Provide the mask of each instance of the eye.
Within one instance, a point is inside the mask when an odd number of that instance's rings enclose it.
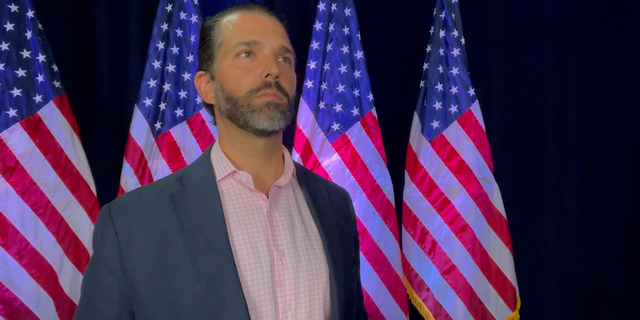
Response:
[[[244,58],[249,58],[253,56],[253,53],[250,51],[244,51],[239,53],[239,57]]]
[[[283,57],[279,57],[278,60],[279,61],[289,64],[292,64],[293,59],[287,56],[281,56]]]

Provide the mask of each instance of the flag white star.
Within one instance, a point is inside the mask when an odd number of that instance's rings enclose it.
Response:
[[[11,12],[18,12],[19,6],[16,6],[13,2],[12,4],[7,6],[8,7],[11,9]]]
[[[358,88],[357,90],[356,88],[353,92],[353,94],[357,97],[359,97],[360,96]]]
[[[17,74],[18,78],[23,77],[27,76],[26,75],[27,70],[22,70],[20,67],[17,71],[13,71]]]
[[[454,12],[453,14],[452,12],[452,19],[455,20],[455,16],[456,17]]]
[[[319,49],[319,42],[318,42],[314,40],[313,40],[311,44],[311,47],[315,50]]]
[[[329,43],[328,45],[327,43],[326,51],[328,52],[332,50],[332,44],[334,43]]]
[[[156,59],[152,64],[154,67],[154,69],[160,68],[161,66],[161,61],[159,61]]]
[[[321,109],[322,109],[326,108],[326,103],[324,101],[320,101],[319,105],[317,106]]]
[[[340,49],[343,53],[344,54],[349,53],[349,47],[345,45]]]
[[[421,80],[420,83],[420,88],[424,87],[425,83],[425,80]]]
[[[26,58],[31,58],[31,51],[27,51],[25,48],[20,54],[21,54],[23,59]]]
[[[167,66],[167,70],[170,72],[175,72],[175,70],[176,66],[170,63]]]
[[[462,46],[463,45],[465,45],[465,40],[463,36],[461,39]]]
[[[19,89],[16,87],[15,86],[13,91],[8,91],[12,93],[14,97],[18,96],[22,96],[21,92],[22,90],[23,89]]]
[[[25,37],[26,36],[28,40],[32,38],[32,32],[33,31],[29,30],[25,33]]]
[[[447,109],[453,114],[456,112],[458,112],[458,108],[457,110],[458,106],[456,105],[451,105],[451,108]]]
[[[147,105],[147,107],[150,106],[152,103],[152,99],[149,97],[148,97],[144,100],[143,101],[146,107]]]
[[[442,14],[440,16],[443,21],[446,16],[446,10],[443,10]]]
[[[55,72],[58,72],[59,71],[57,66],[58,65],[54,64],[53,63],[52,68]]]
[[[335,30],[335,23],[330,23],[329,28],[329,30],[330,32]]]
[[[442,55],[444,55],[444,49],[442,48],[439,49],[439,54]]]
[[[317,7],[319,10],[320,11],[326,10],[326,3],[322,2],[319,2],[318,6]]]
[[[324,24],[320,22],[316,20],[316,21],[313,27],[317,30],[316,31],[322,30],[322,24]]]
[[[355,70],[354,73],[355,78],[358,79],[360,76],[361,78],[361,71],[359,70]]]
[[[441,74],[442,72],[443,74],[443,68],[440,64],[439,67],[437,68]]]
[[[162,122],[161,122],[158,120],[154,126],[156,129],[156,130],[160,130],[162,126]]]
[[[163,32],[167,31],[168,27],[168,23],[165,22],[161,27],[163,30]]]
[[[428,63],[425,62],[423,65],[423,71],[427,69],[428,67]]]
[[[0,63],[0,71],[4,71],[5,69],[5,63]]]
[[[316,67],[316,65],[317,61],[310,60],[310,62],[306,65],[311,69],[315,69]]]
[[[443,30],[441,29],[439,34],[440,38],[443,38],[445,35],[445,30]]]
[[[190,37],[190,42],[193,43],[196,41],[195,36],[195,34],[192,34]]]
[[[327,86],[327,82],[323,82],[321,86],[322,90],[324,90],[328,88]]]
[[[36,59],[41,63],[44,61],[46,61],[46,56],[45,56],[41,53],[40,52]]]
[[[357,34],[358,40],[361,40],[361,36],[359,31]]]
[[[39,94],[36,94],[34,98],[33,99],[36,103],[41,102],[42,102],[42,98],[43,96]]]
[[[353,114],[354,118],[356,115],[359,115],[359,110],[358,108],[354,106],[353,110],[349,111]]]
[[[341,84],[338,84],[340,85],[336,88],[338,91],[340,93],[345,91],[345,85]]]
[[[330,63],[328,62],[326,62],[323,68],[325,71],[330,70]]]
[[[151,87],[149,88],[156,87],[156,84],[157,80],[155,80],[152,78],[146,83]]]
[[[175,45],[171,48],[169,49],[174,52],[172,53],[174,54],[178,54],[179,50],[179,48],[174,44]]]
[[[161,102],[159,105],[159,107],[161,111],[166,109],[166,102]]]
[[[172,9],[173,4],[168,4],[167,7],[164,8],[167,10],[167,13],[171,11]]]
[[[427,47],[426,52],[427,50],[427,53],[431,51],[432,49],[432,47],[430,43]]]
[[[158,47],[158,51],[164,49],[164,47],[165,43],[161,41],[160,41],[155,45]]]
[[[452,95],[456,95],[454,94],[458,93],[458,87],[456,86],[452,86],[450,90],[450,93],[451,91]]]
[[[339,103],[337,103],[335,104],[337,105],[332,108],[335,109],[336,112],[340,112],[342,111],[342,107],[343,105]]]
[[[346,26],[342,29],[345,35],[350,34],[349,32],[349,28]]]
[[[458,74],[459,74],[459,67],[452,67],[452,70],[449,72],[454,76]]]
[[[458,29],[454,29],[454,33],[453,31],[452,34],[456,39],[459,35],[459,34],[457,30]]]
[[[313,87],[313,81],[309,79],[308,78],[304,84],[307,88],[308,89],[312,87]]]
[[[183,81],[191,80],[191,73],[188,73],[186,70],[182,76],[183,77]]]
[[[4,26],[6,30],[6,31],[13,30],[15,29],[13,27],[16,25],[14,24],[9,23],[11,22],[7,22]]]
[[[171,89],[171,84],[169,83],[165,83],[165,86],[164,84],[163,88],[165,92],[167,91],[170,91]]]
[[[337,10],[337,3],[333,2],[335,3],[332,3],[331,9],[332,13],[333,11]]]
[[[434,129],[440,126],[439,123],[441,121],[436,121],[435,118],[431,124],[430,124],[433,128]]]
[[[359,50],[358,49],[355,55],[355,57],[358,59],[356,60],[361,60],[359,59],[363,58],[363,51]]]
[[[186,98],[188,92],[183,90],[181,90],[178,94],[180,95],[180,99]]]
[[[202,100],[200,96],[198,94],[196,98],[196,100],[195,98],[197,104],[201,104],[202,102]]]
[[[442,108],[442,102],[436,101],[436,103],[432,106],[435,107],[436,110],[438,110]]]
[[[475,89],[473,88],[469,88],[471,89],[467,92],[471,95],[469,96],[474,96],[475,94]]]
[[[435,87],[438,91],[439,92],[443,91],[443,83],[442,85],[439,81]]]
[[[434,27],[432,26],[430,30],[430,34],[433,35],[434,31]]]
[[[195,55],[191,54],[185,58],[190,62],[193,62],[194,60],[194,56]]]
[[[192,15],[190,19],[191,22],[195,24],[196,23],[198,22],[198,16],[193,14]]]
[[[334,122],[331,127],[334,131],[340,130],[340,124],[336,122]]]
[[[44,81],[44,76],[43,74],[39,74],[36,78],[38,81],[40,83]]]
[[[344,12],[346,16],[350,16],[351,14],[351,10],[350,8],[346,8],[345,7]]]
[[[460,48],[454,48],[454,50],[450,53],[454,55],[454,57],[456,57],[462,53],[458,52],[460,51]]]
[[[339,69],[341,74],[345,74],[343,73],[347,72],[347,66],[342,64],[341,63],[341,67]]]
[[[4,40],[1,45],[0,43],[0,47],[2,50],[3,51],[9,50],[9,43],[5,43]]]
[[[452,3],[454,3],[458,2],[458,0],[452,0]]]
[[[30,18],[34,18],[34,15],[35,11],[34,11],[30,9],[29,9],[26,15]]]
[[[367,97],[369,98],[370,102],[374,100],[372,93],[371,91]]]
[[[186,20],[187,14],[186,12],[182,11],[180,13],[180,20]]]
[[[57,81],[52,81],[53,84],[56,88],[60,88],[61,87],[61,83]]]
[[[182,37],[183,35],[183,30],[182,30],[179,28],[178,28],[175,30],[177,34],[177,37]]]
[[[17,117],[17,109],[12,109],[10,106],[9,111],[6,111],[6,112],[9,116],[9,118],[16,117]]]
[[[184,116],[183,111],[184,113],[184,110],[180,108],[177,108],[174,112],[176,113],[176,117],[183,116]]]

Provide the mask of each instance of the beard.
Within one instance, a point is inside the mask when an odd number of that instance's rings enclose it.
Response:
[[[220,82],[214,80],[214,90],[215,94],[218,99],[217,107],[220,115],[227,119],[241,129],[257,136],[264,137],[270,137],[285,129],[287,125],[291,122],[293,111],[293,102],[289,95],[279,82],[265,82],[261,85],[251,90],[241,97],[235,95],[227,91]],[[258,103],[252,102],[252,99],[266,89],[275,89],[285,97],[283,102],[269,101],[262,103]]]

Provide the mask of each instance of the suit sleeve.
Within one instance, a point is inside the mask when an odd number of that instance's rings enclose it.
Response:
[[[132,305],[125,286],[125,280],[120,243],[113,221],[110,206],[106,204],[101,211],[94,230],[93,239],[93,247],[94,251],[84,275],[81,287],[81,295],[74,320],[107,320],[134,319]]]
[[[353,254],[355,261],[353,266],[355,282],[353,291],[355,292],[354,301],[355,312],[354,317],[355,320],[368,320],[368,315],[364,305],[363,290],[361,283],[360,268],[360,253],[359,238],[357,228],[356,216],[352,200],[349,194],[345,191],[350,211],[351,224],[353,231]]]

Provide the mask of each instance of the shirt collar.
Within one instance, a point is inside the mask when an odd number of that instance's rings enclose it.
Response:
[[[217,182],[234,172],[239,172],[222,151],[217,141],[213,145],[211,152],[211,158]],[[285,185],[292,177],[297,178],[295,167],[291,156],[288,150],[282,145],[282,150],[284,161],[284,168],[282,176],[275,182],[275,185]]]

